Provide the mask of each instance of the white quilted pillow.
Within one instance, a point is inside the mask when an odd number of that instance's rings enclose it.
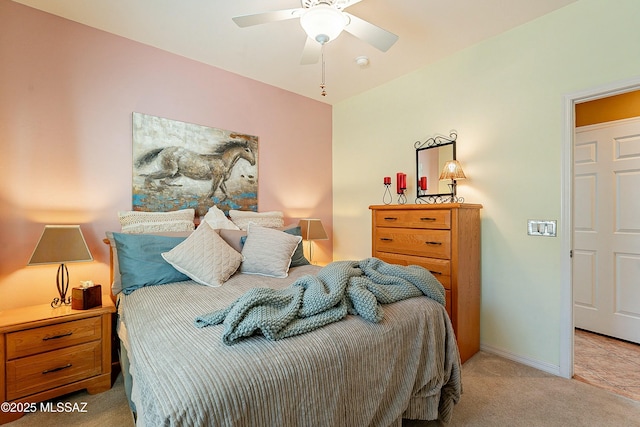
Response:
[[[288,276],[288,272],[290,265],[292,256],[301,240],[301,236],[295,236],[282,231],[258,226],[250,222],[247,232],[247,237],[242,250],[243,261],[240,268],[241,273],[262,275],[272,277],[283,278]]]
[[[194,223],[195,209],[185,209],[169,212],[152,212],[130,211],[125,211],[117,212],[122,229],[122,233],[139,233],[162,232],[177,232],[190,231],[194,230]]]
[[[213,229],[222,229],[239,230],[239,227],[226,217],[223,211],[216,206],[211,206],[202,221],[206,221]]]
[[[280,228],[284,226],[284,217],[283,212],[279,211],[259,212],[234,210],[230,210],[229,215],[234,224],[242,230],[247,230],[250,222],[263,227],[272,228]]]
[[[221,286],[229,277],[235,273],[242,261],[242,255],[228,245],[207,222],[203,222],[189,237],[168,252],[162,253],[162,257],[177,270],[199,283],[205,285],[215,287]]]

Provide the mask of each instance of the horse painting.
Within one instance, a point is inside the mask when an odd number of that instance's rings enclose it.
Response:
[[[136,167],[140,168],[155,161],[158,169],[152,172],[139,175],[145,177],[145,184],[149,185],[153,180],[163,180],[165,184],[169,185],[180,176],[200,181],[211,181],[211,186],[207,197],[211,199],[219,188],[223,196],[220,201],[226,200],[229,196],[226,184],[236,163],[241,159],[247,160],[251,166],[256,165],[255,142],[231,140],[220,144],[212,154],[202,154],[177,146],[153,149],[139,157],[136,162]]]

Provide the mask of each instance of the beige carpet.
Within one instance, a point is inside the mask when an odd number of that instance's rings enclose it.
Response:
[[[505,426],[514,427],[566,427],[570,426],[591,427],[627,427],[640,426],[640,402],[607,391],[575,380],[561,378],[481,351],[463,365],[463,395],[459,403],[455,408],[451,422],[446,425],[451,427],[462,426],[487,427]],[[442,424],[434,422],[422,422],[408,421],[402,424],[407,427],[438,426]]]
[[[463,395],[448,426],[500,427],[504,426],[515,427],[565,427],[569,426],[592,427],[612,426],[621,427],[640,426],[640,402],[626,398],[578,381],[560,378],[488,353],[480,352],[463,365]],[[131,427],[133,423],[127,404],[123,389],[122,377],[120,376],[112,389],[104,393],[92,396],[83,391],[62,397],[61,402],[86,402],[87,413],[40,413],[28,414],[13,423],[5,424],[9,427],[27,426],[58,427]],[[402,425],[406,427],[440,426],[438,422],[420,422],[407,420]]]
[[[108,391],[94,395],[90,395],[85,391],[81,391],[67,395],[52,401],[53,402],[71,403],[71,408],[77,402],[80,409],[82,403],[86,403],[86,412],[61,412],[55,413],[39,412],[26,414],[21,418],[13,422],[4,425],[1,427],[32,427],[36,426],[45,427],[132,427],[134,423],[124,391],[122,375],[119,375],[113,387]]]

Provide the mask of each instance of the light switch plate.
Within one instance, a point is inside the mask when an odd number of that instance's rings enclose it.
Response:
[[[557,220],[528,220],[527,234],[533,236],[540,236],[555,237],[557,234]]]

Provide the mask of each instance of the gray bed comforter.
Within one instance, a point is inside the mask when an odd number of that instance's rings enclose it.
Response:
[[[119,308],[122,323],[119,332],[129,356],[134,386],[132,396],[138,412],[138,426],[400,426],[402,418],[448,420],[461,392],[459,355],[449,319],[442,304],[426,297],[415,297],[384,306],[384,318],[378,323],[371,323],[357,316],[350,316],[309,333],[273,342],[259,336],[249,337],[232,346],[222,343],[223,325],[199,329],[193,327],[193,319],[199,315],[225,308],[251,288],[260,287],[284,288],[300,277],[316,271],[317,267],[305,266],[291,269],[288,279],[276,279],[252,275],[236,274],[221,288],[210,288],[191,281],[139,289],[121,298]]]

